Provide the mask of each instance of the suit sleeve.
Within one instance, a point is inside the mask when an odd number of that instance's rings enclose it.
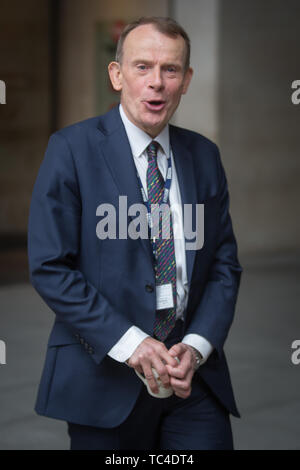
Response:
[[[32,284],[47,304],[55,313],[58,320],[64,322],[74,335],[78,335],[86,341],[93,351],[91,355],[96,363],[100,362],[108,352],[119,340],[132,325],[124,316],[117,312],[96,287],[84,277],[83,273],[78,268],[78,264],[80,245],[81,221],[81,202],[79,186],[72,154],[66,138],[61,133],[55,133],[50,138],[47,150],[34,187],[30,209],[28,232],[28,249],[30,277]]]
[[[206,284],[199,304],[194,314],[186,334],[198,334],[207,339],[216,350],[219,356],[222,354],[225,341],[227,337],[233,320],[235,307],[237,298],[242,270],[238,260],[237,251],[237,244],[233,231],[231,218],[229,212],[229,198],[227,182],[223,166],[221,162],[219,151],[216,146],[216,153],[218,173],[219,188],[218,195],[219,217],[218,238],[214,258],[210,268]]]

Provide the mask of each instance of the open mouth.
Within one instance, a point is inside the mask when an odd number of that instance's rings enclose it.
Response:
[[[153,111],[159,111],[163,109],[166,103],[165,101],[161,100],[149,100],[144,102],[147,108]]]

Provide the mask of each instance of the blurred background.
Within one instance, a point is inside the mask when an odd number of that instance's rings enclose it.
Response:
[[[291,362],[292,342],[300,338],[299,296],[300,264],[299,208],[300,198],[300,106],[292,103],[292,82],[300,78],[300,2],[296,0],[102,0],[0,0],[0,79],[6,83],[6,103],[0,105],[0,338],[6,345],[6,357],[0,360],[0,449],[67,449],[69,444],[64,422],[37,416],[33,410],[48,339],[54,316],[29,284],[26,248],[27,219],[33,185],[51,133],[66,125],[105,112],[119,100],[112,90],[107,77],[107,65],[113,57],[118,37],[126,23],[141,16],[172,16],[186,29],[191,39],[192,49],[191,59],[194,75],[190,89],[173,118],[173,123],[202,133],[217,143],[220,149],[229,184],[232,220],[239,247],[239,258],[244,269],[234,323],[226,344],[226,348],[236,399],[243,419],[231,418],[236,449],[300,449],[300,366]]]

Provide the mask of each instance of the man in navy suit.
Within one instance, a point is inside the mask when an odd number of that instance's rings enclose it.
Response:
[[[120,104],[105,115],[74,124],[51,135],[33,192],[29,222],[29,261],[32,284],[56,315],[49,343],[35,410],[38,414],[67,421],[72,449],[233,449],[230,415],[239,416],[235,402],[223,347],[233,319],[241,273],[229,210],[227,182],[217,146],[202,135],[168,124],[189,84],[193,73],[189,65],[190,43],[187,34],[175,21],[168,18],[142,18],[126,27],[119,41],[116,58],[108,68],[113,88],[121,92]],[[162,241],[162,232],[155,238],[148,226],[155,197],[170,209],[168,241]],[[191,244],[186,227],[198,214],[203,215],[203,225],[196,223],[195,237],[199,239],[203,228],[204,243]],[[164,390],[174,392],[168,398],[158,398],[159,380]],[[136,372],[142,373],[148,383],[147,389]],[[134,218],[136,206],[144,216]],[[186,215],[185,206],[192,209]]]

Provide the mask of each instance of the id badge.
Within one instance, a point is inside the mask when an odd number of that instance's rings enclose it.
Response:
[[[174,307],[174,301],[173,296],[172,283],[167,283],[169,284],[156,285],[156,309],[158,310],[172,308]]]

